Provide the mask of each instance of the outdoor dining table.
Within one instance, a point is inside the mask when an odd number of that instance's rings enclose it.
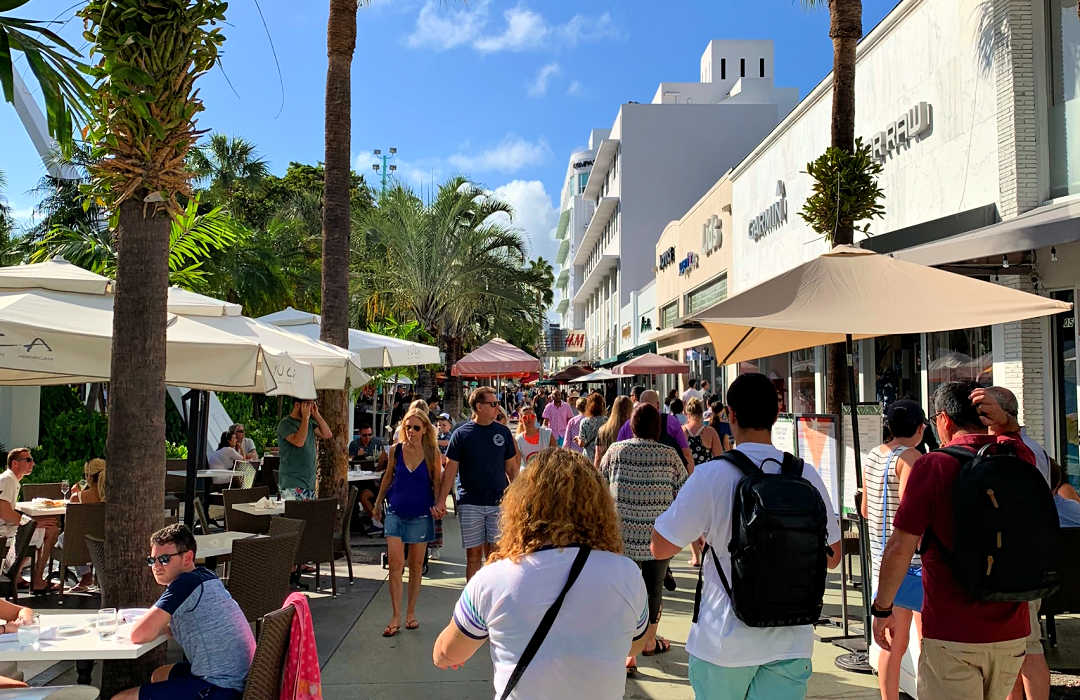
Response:
[[[97,612],[51,614],[46,611],[41,611],[41,627],[44,635],[51,627],[57,628],[54,638],[40,640],[38,651],[18,644],[15,633],[0,636],[0,661],[19,662],[135,659],[167,641],[167,636],[162,635],[149,642],[135,644],[129,640],[131,624],[120,625],[112,639],[101,641],[93,628]]]
[[[209,508],[209,504],[212,484],[228,484],[236,475],[233,470],[227,469],[201,469],[196,472],[196,480],[202,482],[203,500],[203,504],[204,508]],[[186,477],[188,473],[184,470],[169,470],[167,473],[174,476]]]
[[[66,510],[69,500],[51,499],[51,503],[58,505],[47,505],[43,500],[25,501],[20,501],[16,503],[15,508],[17,511],[31,517],[62,516],[66,515]]]
[[[347,478],[348,482],[369,481],[376,481],[381,480],[383,476],[383,472],[370,471],[364,470],[349,470]]]
[[[267,506],[259,506],[257,502],[239,503],[233,503],[231,507],[236,510],[252,515],[258,516],[277,515],[283,515],[285,510],[284,501],[277,499],[267,502]]]
[[[213,570],[216,566],[220,557],[232,554],[234,542],[241,539],[262,537],[266,535],[236,531],[227,531],[223,532],[195,536],[196,544],[196,562],[202,562],[209,569]]]

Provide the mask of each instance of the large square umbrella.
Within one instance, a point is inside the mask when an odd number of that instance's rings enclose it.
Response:
[[[633,375],[689,374],[689,365],[655,353],[646,353],[615,366],[611,370],[612,374],[625,376]]]
[[[709,332],[719,364],[731,364],[820,345],[845,342],[849,396],[856,397],[853,361],[853,340],[886,335],[942,331],[1011,322],[1070,311],[1070,304],[849,246],[838,246],[832,250],[692,316]],[[860,553],[865,635],[869,649],[869,587],[868,544],[865,525],[860,514]],[[857,411],[851,411],[857,487],[862,488],[862,478]],[[895,312],[900,303],[909,313]]]

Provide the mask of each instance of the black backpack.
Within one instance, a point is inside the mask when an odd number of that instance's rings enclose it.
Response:
[[[775,627],[813,624],[820,620],[826,581],[828,511],[820,494],[813,484],[802,476],[804,462],[785,452],[779,474],[767,474],[738,450],[730,450],[720,457],[737,467],[744,475],[735,488],[732,511],[732,534],[729,546],[732,578],[729,582],[712,547],[707,547],[738,619],[750,627]],[[697,622],[701,593],[701,574],[699,570],[693,621]]]
[[[955,548],[950,552],[930,530],[924,535],[922,551],[936,541],[959,584],[977,601],[1031,601],[1045,597],[1057,589],[1059,583],[1058,556],[1060,549],[1060,527],[1054,500],[1046,481],[1036,467],[1020,458],[1010,446],[990,442],[975,452],[960,447],[948,447],[937,450],[960,461],[962,466],[953,485],[953,504],[955,527]]]

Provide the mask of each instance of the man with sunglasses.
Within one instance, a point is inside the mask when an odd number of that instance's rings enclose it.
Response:
[[[17,447],[9,451],[7,457],[7,468],[0,476],[0,537],[6,537],[10,545],[5,564],[14,563],[14,536],[24,516],[15,510],[15,505],[18,501],[21,479],[32,473],[35,463],[29,447]],[[59,521],[55,516],[36,517],[37,527],[31,540],[31,546],[38,549],[37,557],[31,572],[31,590],[36,593],[43,593],[52,590],[59,590],[60,584],[49,584],[44,578],[44,568],[51,558],[51,553],[60,533]]]
[[[460,426],[452,433],[446,452],[447,461],[435,505],[437,518],[445,515],[445,501],[455,480],[455,475],[461,475],[457,507],[462,536],[462,543],[467,555],[466,578],[470,579],[481,567],[499,537],[498,521],[502,496],[507,485],[516,476],[517,468],[515,441],[509,429],[496,420],[500,410],[494,388],[483,386],[473,390],[468,402],[474,413],[474,418]]]
[[[167,588],[151,609],[137,620],[131,630],[131,641],[140,645],[170,632],[182,648],[187,661],[160,667],[153,672],[150,683],[138,688],[131,688],[116,696],[121,700],[168,700],[174,698],[201,698],[205,700],[231,700],[241,698],[255,648],[255,639],[241,609],[215,574],[207,569],[195,565],[196,539],[184,524],[172,524],[151,535],[151,554],[146,560],[151,567],[156,581]]]

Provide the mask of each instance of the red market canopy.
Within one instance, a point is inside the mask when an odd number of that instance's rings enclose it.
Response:
[[[522,378],[531,375],[538,375],[540,371],[540,361],[535,357],[530,355],[500,338],[495,338],[466,355],[453,365],[451,372],[453,376]]]
[[[689,365],[655,353],[646,353],[618,365],[612,368],[612,373],[618,375],[647,375],[670,374],[689,374]]]

